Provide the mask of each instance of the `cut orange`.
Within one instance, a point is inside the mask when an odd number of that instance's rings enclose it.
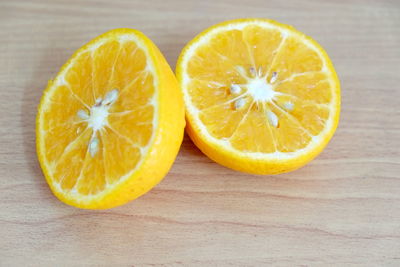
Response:
[[[47,181],[54,194],[65,203],[82,208],[100,209],[114,207],[136,198],[149,190],[163,178],[170,168],[178,152],[183,137],[184,121],[184,107],[182,97],[176,80],[168,64],[156,46],[141,32],[129,29],[116,29],[99,36],[78,50],[62,68],[54,80],[49,82],[39,105],[36,128],[38,157]]]
[[[177,77],[183,91],[188,125],[187,130],[194,143],[209,157],[222,165],[237,170],[257,174],[275,174],[289,171],[301,167],[320,153],[332,137],[338,124],[340,108],[340,84],[333,66],[326,52],[311,38],[289,26],[265,19],[239,19],[218,24],[204,31],[187,44],[180,55],[177,65]]]

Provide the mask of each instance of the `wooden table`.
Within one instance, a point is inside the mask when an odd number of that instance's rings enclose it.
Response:
[[[220,266],[225,265],[246,266],[318,266],[325,265],[400,266],[400,1],[394,1],[230,1],[107,1],[9,1],[1,0],[0,5],[0,126],[0,266],[67,266],[79,265]],[[220,166],[207,158],[185,137],[180,153],[171,171],[164,181],[148,194],[124,206],[106,211],[86,211],[64,205],[51,194],[38,165],[35,149],[35,116],[38,103],[46,84],[75,50],[94,37],[107,30],[119,27],[137,28],[146,33],[161,49],[173,68],[181,48],[197,33],[216,22],[239,17],[266,17],[294,25],[320,42],[330,54],[342,83],[342,110],[339,128],[326,150],[314,161],[300,170],[283,175],[262,177],[239,173]]]

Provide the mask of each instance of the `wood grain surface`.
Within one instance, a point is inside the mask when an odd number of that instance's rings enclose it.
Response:
[[[229,1],[169,1],[165,0],[125,1],[16,1],[0,0],[0,156],[0,266],[65,266],[88,265],[113,266],[325,266],[400,266],[400,1],[280,1],[253,0]],[[209,160],[185,137],[179,156],[167,177],[150,193],[122,207],[104,211],[85,211],[64,205],[51,194],[38,165],[35,148],[35,114],[44,87],[75,50],[94,37],[110,29],[121,27],[138,28],[155,41],[173,67],[183,45],[205,28],[220,21],[241,17],[267,17],[289,24],[312,36],[325,47],[335,65],[342,84],[342,110],[339,128],[327,148],[317,159],[298,171],[276,176],[253,176],[229,170]]]

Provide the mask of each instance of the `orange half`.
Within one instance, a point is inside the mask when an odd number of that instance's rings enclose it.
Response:
[[[139,31],[127,29],[116,29],[99,36],[78,50],[62,68],[54,80],[49,82],[40,103],[37,118],[37,149],[39,160],[47,181],[55,195],[65,203],[82,208],[108,208],[123,204],[147,192],[163,178],[171,166],[178,152],[183,137],[184,121],[184,111],[182,97],[176,80],[164,57],[153,43]]]
[[[320,153],[332,137],[338,124],[340,109],[340,85],[334,68],[326,52],[312,39],[292,27],[268,19],[239,19],[215,25],[201,33],[188,43],[182,51],[177,64],[176,75],[183,91],[189,135],[196,145],[209,157],[222,165],[237,170],[257,174],[275,174],[289,171],[301,167]]]

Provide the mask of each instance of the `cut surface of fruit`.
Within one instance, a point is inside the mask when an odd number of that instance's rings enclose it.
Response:
[[[182,51],[177,64],[176,75],[183,91],[188,125],[187,130],[190,137],[199,148],[212,159],[225,166],[241,171],[257,174],[275,174],[289,171],[301,167],[320,153],[330,140],[338,124],[340,108],[340,84],[332,64],[326,52],[311,38],[289,26],[265,19],[239,19],[222,23],[209,28],[190,41]]]
[[[55,195],[65,203],[82,208],[90,208],[94,209],[109,208],[123,204],[145,193],[158,183],[166,174],[174,161],[182,141],[185,122],[183,100],[176,80],[165,59],[157,48],[148,38],[138,31],[129,29],[116,29],[99,36],[78,50],[62,68],[54,80],[49,82],[39,106],[36,129],[38,157],[47,181]]]

